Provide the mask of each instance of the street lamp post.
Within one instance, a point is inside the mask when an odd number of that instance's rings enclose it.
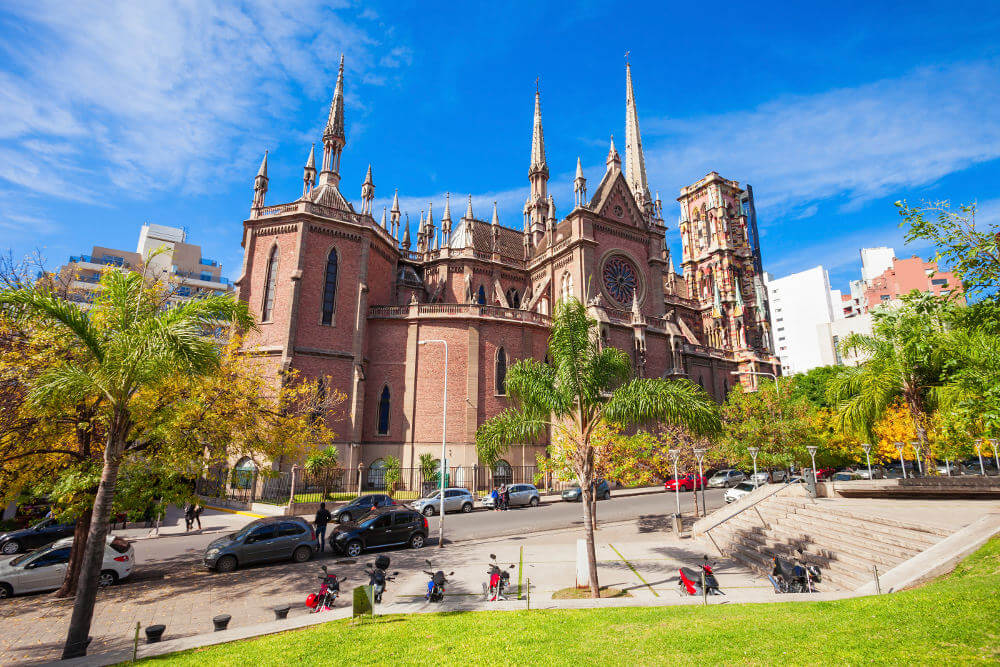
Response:
[[[705,490],[705,485],[703,482],[703,470],[702,465],[703,459],[707,450],[702,448],[694,448],[693,452],[698,462],[698,467],[699,473],[698,478],[701,482],[702,494],[702,513],[703,517],[707,514],[707,510],[705,506],[706,501]]]
[[[994,452],[995,461],[997,468],[999,474],[1000,472],[1000,454],[998,454],[998,445],[1000,442],[996,439],[990,439],[989,441],[991,445]]]
[[[985,477],[985,471],[982,454],[982,439],[976,439],[976,448],[979,459],[980,466],[981,470],[981,475]]]
[[[448,372],[448,344],[446,340],[440,339],[419,340],[419,345],[426,345],[432,343],[439,343],[444,345],[445,356],[444,367],[444,379],[442,417],[441,469],[440,473],[439,504],[439,549],[444,547],[445,493],[446,457],[447,400]]]
[[[905,464],[903,457],[903,451],[905,447],[904,443],[898,441],[894,443],[898,451],[900,460],[903,479],[907,479]]]
[[[918,475],[922,477],[924,475],[922,467],[921,458],[921,448],[919,440],[911,440],[910,443],[914,450],[916,455],[916,459],[918,470]]]
[[[758,489],[757,472],[757,456],[759,452],[759,448],[752,446],[747,448],[750,455],[751,455],[753,462],[754,478],[754,489]]]
[[[673,464],[675,493],[676,509],[673,522],[675,534],[679,536],[682,528],[680,503],[678,469],[678,463],[680,452],[678,449],[672,448],[668,450],[668,455],[672,460]]]
[[[861,446],[866,456],[867,467],[869,472],[869,480],[873,481],[874,479],[870,459],[870,453],[872,445],[868,443],[863,443]]]
[[[814,485],[818,484],[818,479],[816,470],[815,455],[819,447],[815,445],[807,445],[806,449],[810,455],[812,464],[812,472],[814,480]]]

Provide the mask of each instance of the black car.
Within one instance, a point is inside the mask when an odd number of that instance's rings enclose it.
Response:
[[[377,508],[383,508],[397,506],[397,503],[390,496],[383,494],[370,494],[368,495],[360,496],[346,505],[337,508],[331,512],[332,517],[335,522],[349,522],[360,519],[371,511],[373,507]]]
[[[31,527],[0,534],[0,554],[11,555],[41,547],[74,534],[75,522],[61,523],[53,518],[47,518]]]
[[[377,511],[365,517],[358,523],[344,522],[335,529],[329,540],[332,550],[343,553],[350,557],[358,557],[364,550],[399,545],[408,545],[413,548],[422,548],[426,542],[428,529],[427,520],[417,511],[406,508],[392,508]]]

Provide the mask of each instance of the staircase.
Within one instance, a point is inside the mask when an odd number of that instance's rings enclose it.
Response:
[[[703,537],[722,553],[763,574],[769,574],[772,568],[771,555],[794,559],[797,549],[802,549],[804,562],[819,566],[823,574],[819,590],[853,590],[873,580],[873,565],[881,574],[930,547],[954,532],[938,527],[905,522],[871,513],[861,513],[855,502],[833,499],[812,499],[801,484],[780,487],[763,487],[730,506],[722,509],[698,522],[694,528],[694,535]]]

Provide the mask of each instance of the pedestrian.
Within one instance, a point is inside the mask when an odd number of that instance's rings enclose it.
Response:
[[[201,531],[202,527],[200,520],[200,516],[204,510],[203,506],[196,502],[194,508],[194,521],[197,522],[198,530]]]
[[[491,497],[493,502],[493,507],[494,511],[500,511],[500,495],[498,489],[494,486],[491,493]]]
[[[188,502],[185,507],[184,510],[185,523],[186,527],[186,532],[190,532],[192,528],[194,520],[195,510],[195,506],[193,502]]]
[[[322,553],[325,549],[327,524],[331,521],[332,517],[331,513],[326,508],[326,504],[321,502],[314,520],[319,548]]]
[[[508,486],[504,484],[502,495],[502,502],[504,511],[509,510],[510,496],[510,491]]]

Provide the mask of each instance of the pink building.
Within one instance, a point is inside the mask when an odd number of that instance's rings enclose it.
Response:
[[[951,272],[939,272],[937,262],[926,262],[915,255],[907,259],[894,259],[892,266],[881,274],[871,279],[866,285],[862,302],[866,310],[871,310],[882,303],[898,299],[914,290],[939,296],[958,293],[959,302],[964,304],[964,298],[961,294],[963,289],[960,280]]]
[[[720,401],[738,380],[733,371],[779,371],[771,350],[766,300],[745,189],[713,172],[680,192],[680,234],[684,250],[679,274],[667,248],[661,200],[649,193],[630,70],[626,69],[625,165],[612,140],[606,159],[606,171],[591,196],[578,159],[573,206],[560,218],[547,186],[549,181],[539,95],[536,91],[527,195],[520,228],[500,224],[495,204],[490,216],[477,216],[469,197],[459,218],[453,219],[450,197],[445,198],[438,223],[432,202],[420,217],[414,243],[395,195],[391,215],[373,218],[374,181],[371,166],[361,186],[361,205],[357,209],[340,193],[340,157],[345,146],[343,61],[323,138],[322,163],[318,175],[312,151],[305,166],[301,198],[269,207],[264,202],[268,182],[266,154],[255,181],[251,215],[244,223],[244,258],[238,293],[261,322],[260,330],[245,342],[246,353],[259,357],[267,372],[277,378],[286,367],[324,378],[349,396],[343,412],[330,418],[342,441],[342,462],[350,469],[395,454],[405,467],[416,466],[422,453],[440,454],[444,384],[447,380],[447,436],[449,465],[470,466],[477,462],[474,440],[477,426],[510,405],[503,383],[508,366],[527,357],[544,360],[554,303],[571,295],[586,303],[600,324],[603,342],[630,352],[638,376],[692,379]],[[510,465],[532,465],[547,443],[537,441],[511,450]],[[755,375],[743,374],[743,382],[754,383]]]

